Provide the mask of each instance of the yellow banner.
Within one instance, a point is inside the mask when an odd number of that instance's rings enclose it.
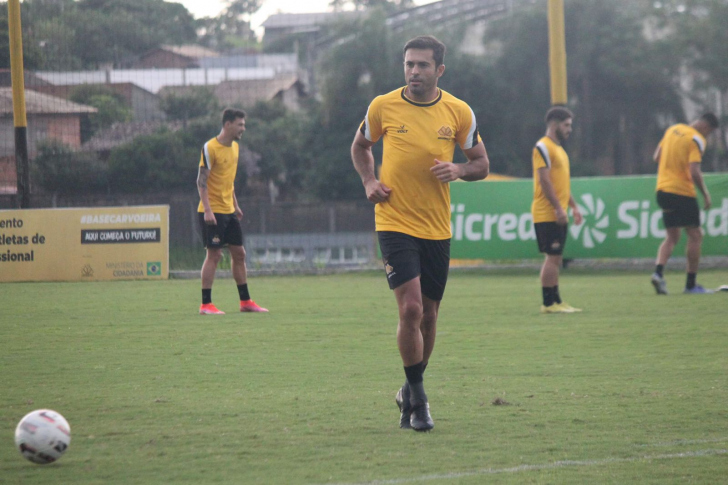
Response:
[[[0,210],[0,282],[37,281],[87,281],[149,279],[167,279],[169,275],[169,206],[138,206],[134,207],[121,207],[66,209]]]

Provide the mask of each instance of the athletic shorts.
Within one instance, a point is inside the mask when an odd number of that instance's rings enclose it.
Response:
[[[390,289],[394,289],[419,276],[422,294],[431,300],[440,301],[443,297],[448,276],[450,256],[450,239],[440,240],[431,240],[414,237],[403,233],[387,231],[379,231],[378,237],[385,270]]]
[[[663,221],[666,228],[681,227],[696,227],[700,226],[700,210],[697,202],[697,198],[679,195],[667,192],[657,191],[657,203],[662,208],[663,214]]]
[[[543,222],[539,223],[535,223],[534,226],[537,238],[538,247],[540,252],[550,255],[562,255],[566,241],[568,225],[560,225],[555,222]]]
[[[217,225],[209,225],[205,223],[204,217],[204,213],[198,212],[198,218],[200,225],[203,242],[205,248],[212,249],[221,248],[225,246],[243,246],[243,237],[242,230],[239,219],[233,214],[224,214],[214,213]]]

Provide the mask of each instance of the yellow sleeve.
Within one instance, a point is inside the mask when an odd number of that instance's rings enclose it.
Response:
[[[201,155],[199,165],[199,167],[204,167],[211,171],[213,163],[212,157],[208,148],[208,143],[205,143],[201,151]]]
[[[463,150],[466,150],[472,148],[482,141],[479,132],[475,115],[471,108],[466,104],[463,103],[463,107],[460,111],[459,118],[459,128],[456,134],[456,138],[457,142]]]
[[[705,145],[703,140],[696,135],[691,142],[691,147],[689,152],[688,163],[699,163],[702,161],[702,157]]]
[[[532,157],[533,169],[535,171],[541,168],[551,168],[551,161],[549,152],[547,146],[542,142],[538,142],[533,150]]]
[[[373,100],[368,109],[364,120],[360,126],[360,130],[367,140],[371,142],[377,142],[383,133],[381,110],[382,105],[381,96]]]

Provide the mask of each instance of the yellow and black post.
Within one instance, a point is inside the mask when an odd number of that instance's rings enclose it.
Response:
[[[20,6],[19,0],[8,0],[8,13],[11,71],[15,136],[15,148],[17,179],[17,193],[16,202],[20,208],[28,208],[30,204],[30,179],[28,155],[27,126],[24,80],[23,53]]]
[[[549,37],[549,57],[551,88],[551,101],[552,105],[566,105],[568,101],[567,90],[567,81],[566,58],[565,35],[564,4],[563,0],[548,0],[548,7]]]

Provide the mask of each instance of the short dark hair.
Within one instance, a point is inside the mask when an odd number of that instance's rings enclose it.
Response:
[[[408,49],[428,49],[433,51],[433,57],[435,62],[435,66],[437,67],[443,64],[446,51],[446,46],[440,41],[432,35],[427,35],[425,36],[418,36],[408,41],[405,45],[403,51],[403,57],[405,56]]]
[[[245,119],[246,115],[245,111],[239,109],[231,108],[227,108],[223,111],[222,118],[222,122],[223,126],[226,122],[232,122],[239,118]]]
[[[713,129],[717,129],[719,126],[719,120],[715,114],[711,112],[707,112],[700,117],[700,120],[702,120],[708,124]]]
[[[547,111],[545,119],[546,123],[548,123],[553,120],[558,122],[562,122],[566,120],[574,117],[573,113],[567,108],[562,106],[554,106]]]

